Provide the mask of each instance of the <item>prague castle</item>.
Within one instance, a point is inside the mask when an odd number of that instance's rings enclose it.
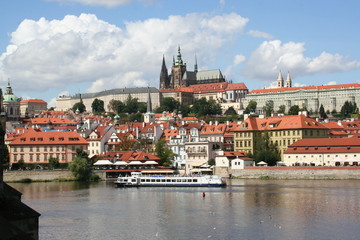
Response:
[[[245,107],[251,101],[255,101],[257,104],[257,112],[262,113],[264,107],[267,103],[271,103],[274,107],[274,111],[277,111],[281,105],[285,105],[285,110],[287,113],[291,106],[297,105],[301,108],[305,108],[309,111],[317,112],[322,104],[326,112],[327,111],[334,111],[339,112],[346,101],[356,103],[359,107],[360,101],[360,84],[355,83],[351,84],[324,85],[316,86],[292,87],[292,84],[290,74],[288,73],[285,87],[281,71],[277,80],[277,88],[267,89],[259,89],[250,91],[244,100]]]
[[[346,101],[360,105],[359,99],[360,93],[360,84],[347,84],[295,87],[292,86],[292,80],[289,72],[285,81],[280,71],[277,80],[277,88],[267,89],[257,89],[249,92],[244,83],[232,83],[227,81],[219,69],[199,71],[196,57],[193,71],[188,70],[186,64],[182,59],[180,47],[178,47],[177,56],[173,58],[173,63],[169,73],[165,61],[165,57],[163,57],[160,73],[159,84],[159,89],[154,87],[146,88],[122,88],[109,90],[93,93],[77,94],[73,96],[62,96],[57,99],[56,104],[56,110],[68,110],[76,103],[80,101],[80,95],[87,110],[91,109],[92,102],[97,98],[104,101],[104,105],[107,111],[108,104],[112,99],[124,101],[130,96],[133,98],[138,98],[139,102],[147,102],[149,90],[152,104],[154,108],[158,107],[162,98],[171,97],[183,104],[192,104],[195,99],[205,98],[208,100],[213,99],[219,103],[225,112],[230,106],[240,113],[246,108],[250,101],[255,101],[257,104],[256,112],[261,114],[265,106],[270,103],[272,105],[275,112],[284,104],[286,113],[292,106],[297,105],[301,108],[306,108],[308,111],[315,112],[319,111],[320,106],[323,105],[325,111],[334,111],[339,112]]]

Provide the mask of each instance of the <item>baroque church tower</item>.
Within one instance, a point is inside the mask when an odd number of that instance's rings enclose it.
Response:
[[[176,60],[173,64],[172,71],[173,84],[172,88],[176,88],[184,86],[186,86],[186,85],[183,81],[183,76],[186,70],[186,64],[184,64],[182,59],[180,49],[180,45],[178,48],[178,52]]]

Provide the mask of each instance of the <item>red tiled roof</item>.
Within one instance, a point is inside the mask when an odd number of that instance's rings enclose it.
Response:
[[[32,129],[30,129],[20,136],[15,138],[10,144],[11,145],[60,145],[58,144],[65,145],[87,145],[88,143],[86,140],[81,137],[78,133],[74,132],[46,132],[36,131]]]
[[[22,100],[21,99],[20,104],[23,103],[47,103],[43,100],[39,99],[30,99],[26,100]]]
[[[230,90],[247,90],[247,89],[246,85],[242,82],[240,83],[229,83],[226,89],[227,91]]]
[[[32,118],[31,120],[32,124],[49,124],[47,123],[51,122],[51,124],[76,124],[76,122],[72,120],[65,118]]]
[[[269,117],[261,118],[256,118],[252,117],[243,121],[247,124],[247,128],[239,128],[235,131],[257,131],[272,130],[295,129],[327,129],[325,126],[311,118],[307,117],[303,115],[290,115],[286,116]]]
[[[265,89],[261,89],[253,90],[248,94],[252,94],[271,93],[284,92],[289,91],[308,90],[322,90],[339,89],[356,88],[360,88],[360,84],[354,83],[356,84],[343,84],[333,85],[313,86],[296,87],[286,88],[279,88]]]

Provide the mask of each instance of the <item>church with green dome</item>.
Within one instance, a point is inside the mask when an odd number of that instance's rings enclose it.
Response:
[[[6,88],[6,91],[3,95],[3,108],[8,120],[18,120],[20,117],[20,104],[21,98],[19,98],[13,94],[12,88],[10,84],[10,82],[8,79],[8,84]]]

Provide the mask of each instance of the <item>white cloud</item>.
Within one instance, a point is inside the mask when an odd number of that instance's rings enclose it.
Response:
[[[303,56],[305,51],[304,43],[289,42],[284,44],[279,40],[275,40],[273,41],[265,41],[253,52],[244,65],[242,72],[243,76],[252,79],[268,80],[275,78],[280,70],[289,71],[292,75],[301,76],[319,73],[327,73],[342,72],[354,69],[360,69],[360,61],[353,61],[345,57],[338,54],[332,54],[324,52],[320,54],[320,56],[313,58]]]
[[[247,34],[253,37],[260,38],[271,39],[274,37],[271,34],[263,32],[256,30],[251,30],[247,32]]]
[[[44,91],[52,88],[71,87],[72,84],[88,83],[89,91],[96,91],[118,87],[151,86],[158,86],[160,68],[163,54],[164,54],[168,64],[176,53],[177,45],[180,44],[183,56],[187,55],[194,56],[195,51],[199,57],[198,61],[200,69],[212,59],[216,59],[220,49],[230,41],[234,39],[235,35],[241,33],[248,20],[234,13],[214,16],[193,13],[183,16],[170,16],[166,19],[149,19],[144,21],[126,22],[125,27],[121,28],[98,19],[94,14],[82,14],[78,16],[69,15],[60,20],[49,20],[42,18],[37,21],[25,19],[11,35],[11,43],[0,57],[0,75],[6,79],[10,77],[18,91],[27,90]]]
[[[236,55],[234,58],[233,65],[236,66],[245,61],[246,57],[242,55]]]
[[[338,83],[335,81],[331,81],[325,84],[326,85],[336,85]]]
[[[134,1],[132,0],[48,0],[46,1],[50,1],[62,3],[72,3],[70,2],[79,3],[85,5],[97,6],[114,7],[128,4]]]

